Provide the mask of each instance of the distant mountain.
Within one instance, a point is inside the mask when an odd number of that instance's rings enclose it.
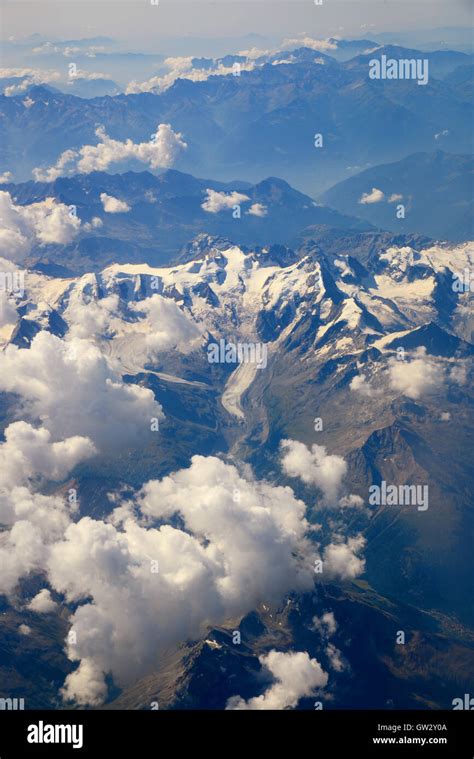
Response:
[[[379,47],[380,43],[367,39],[346,40],[337,38],[330,38],[327,40],[328,46],[325,51],[327,55],[332,57],[339,61],[345,61]]]
[[[336,185],[321,196],[321,200],[344,213],[358,215],[375,225],[395,232],[424,234],[433,238],[457,241],[474,239],[474,159],[469,155],[455,155],[438,151],[433,153],[419,153],[409,156],[398,162],[373,167]],[[405,206],[405,218],[397,218],[397,209],[400,203]],[[374,189],[383,192],[383,198],[375,194],[370,202],[370,196]]]
[[[457,90],[461,96],[473,98],[474,93],[474,63],[459,66],[453,70],[446,76],[445,81],[447,82]]]
[[[3,189],[9,191],[19,204],[28,204],[52,197],[67,205],[75,205],[84,229],[72,245],[59,249],[55,246],[37,248],[32,255],[32,260],[65,266],[76,271],[97,270],[108,263],[138,261],[152,264],[170,262],[191,239],[201,232],[228,238],[239,244],[252,246],[280,244],[295,236],[305,227],[315,225],[348,230],[367,231],[372,228],[369,223],[318,204],[280,179],[271,177],[254,185],[238,181],[223,183],[194,177],[174,170],[169,170],[157,176],[148,172],[111,175],[101,172],[58,179],[51,183],[28,182],[20,185],[4,185]],[[126,203],[130,210],[125,213],[106,213],[100,197],[103,193]],[[204,207],[209,196],[208,189],[220,194],[207,211]],[[93,218],[100,219],[101,227],[89,227]],[[240,218],[233,217],[236,202],[240,208]]]
[[[363,52],[353,57],[347,64],[348,68],[353,69],[360,67],[365,67],[371,58],[380,58],[383,54],[389,59],[416,59],[420,58],[428,60],[429,64],[429,75],[436,78],[443,78],[457,67],[463,65],[467,65],[473,63],[473,55],[453,50],[422,51],[418,49],[413,49],[401,46],[397,44],[389,44],[380,46],[374,45],[372,50]]]
[[[461,27],[438,27],[430,29],[398,30],[391,32],[385,32],[371,35],[382,44],[402,44],[408,47],[414,47],[423,51],[436,51],[446,49],[468,53],[472,53],[472,32],[468,25]]]
[[[371,52],[343,62],[309,47],[272,55],[269,61],[237,76],[212,76],[205,81],[178,80],[164,92],[87,99],[55,94],[39,86],[28,89],[29,107],[24,104],[25,96],[0,97],[0,114],[4,136],[0,150],[0,171],[12,170],[18,180],[28,180],[34,167],[53,165],[65,149],[97,144],[96,127],[102,123],[111,137],[122,140],[147,141],[159,123],[170,123],[175,131],[181,132],[188,146],[176,162],[175,169],[225,181],[237,176],[254,183],[264,175],[282,176],[294,185],[313,195],[369,164],[398,160],[408,153],[432,150],[438,146],[436,135],[443,134],[443,149],[450,152],[470,152],[472,109],[469,99],[458,86],[437,77],[471,60],[461,53],[430,53],[430,78],[427,86],[418,86],[415,81],[376,81],[368,77]],[[397,47],[379,48],[376,53],[423,57],[424,53]],[[323,135],[323,147],[315,147],[315,134]]]
[[[61,83],[55,82],[57,86],[53,87],[50,85],[41,85],[41,89],[46,89],[51,93],[60,93],[85,98],[89,98],[117,95],[122,91],[117,83],[110,79],[106,78],[99,78],[89,79],[85,77],[72,78],[65,83]],[[28,77],[12,77],[0,78],[0,92],[4,93],[6,89],[13,86],[16,88],[26,87],[24,91],[15,89],[17,95],[23,94],[24,99],[29,97],[28,92],[31,88],[31,85],[28,86]]]
[[[84,98],[89,98],[118,95],[121,91],[120,86],[113,80],[106,78],[99,78],[91,79],[80,77],[71,79],[64,88],[61,88],[64,93]]]

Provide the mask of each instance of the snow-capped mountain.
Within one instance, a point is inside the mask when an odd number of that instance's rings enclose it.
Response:
[[[133,447],[81,466],[72,482],[80,493],[83,513],[109,518],[108,491],[140,486],[148,478],[186,465],[196,449],[250,462],[256,474],[292,487],[309,506],[310,519],[318,521],[318,540],[328,540],[335,530],[364,535],[368,592],[362,584],[333,589],[328,585],[320,598],[295,597],[294,607],[265,606],[239,624],[246,648],[234,651],[229,628],[213,628],[202,641],[183,644],[170,661],[119,694],[116,707],[143,708],[156,697],[170,708],[198,708],[205,698],[198,685],[204,675],[217,684],[221,668],[235,674],[237,686],[250,695],[261,656],[278,636],[295,643],[303,637],[310,651],[325,663],[331,648],[321,649],[320,636],[312,634],[312,609],[330,604],[351,631],[352,639],[338,641],[353,670],[333,680],[333,698],[338,705],[349,704],[354,672],[364,682],[370,657],[361,630],[369,623],[378,639],[380,657],[369,666],[379,668],[380,691],[360,698],[368,706],[383,706],[387,687],[399,703],[434,702],[443,707],[442,687],[422,671],[432,666],[439,639],[453,652],[455,645],[449,619],[453,611],[468,625],[473,613],[464,589],[473,568],[469,538],[473,518],[464,487],[470,476],[469,450],[472,356],[472,296],[463,276],[473,266],[473,245],[435,245],[421,249],[391,245],[362,261],[348,253],[329,257],[318,245],[306,243],[301,253],[279,246],[248,251],[219,238],[201,235],[191,243],[182,262],[167,268],[143,264],[115,264],[80,277],[52,277],[32,269],[25,274],[25,291],[15,299],[18,317],[4,324],[1,334],[3,346],[17,346],[25,357],[45,332],[56,336],[67,352],[67,361],[73,361],[81,343],[97,347],[116,379],[151,391],[164,412],[158,441],[141,440],[139,459]],[[319,446],[345,461],[345,496],[335,510],[330,481],[296,480],[278,471],[278,450],[284,437]],[[413,649],[421,664],[407,675],[411,690],[404,689],[392,672],[407,666],[385,646],[391,628],[407,617],[398,603],[427,608],[436,603],[436,617],[413,614],[411,625],[431,641]],[[427,512],[368,503],[369,486],[380,483],[429,482],[430,503]],[[254,347],[253,359],[226,358],[228,345]],[[233,694],[231,682],[214,703],[220,709]],[[443,552],[447,540],[454,549],[447,569]],[[3,406],[6,422],[15,417],[15,404]],[[469,633],[459,626],[460,646],[468,645]],[[90,418],[103,410],[92,406],[86,411]],[[391,598],[391,612],[387,618],[385,595]]]

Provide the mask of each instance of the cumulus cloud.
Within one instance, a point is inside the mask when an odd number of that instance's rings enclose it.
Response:
[[[60,79],[61,75],[58,71],[28,68],[0,68],[0,79],[5,78],[18,78],[23,80],[21,82],[6,87],[3,94],[7,96],[13,96],[23,92],[33,85],[44,84],[50,83]]]
[[[333,612],[326,612],[320,617],[315,616],[312,621],[313,623],[314,629],[318,630],[323,637],[329,637],[334,634],[337,630],[337,623]]]
[[[13,180],[13,176],[12,172],[8,171],[6,171],[0,174],[0,185],[2,184],[6,184],[12,181]]]
[[[100,198],[105,212],[113,214],[118,213],[126,213],[130,211],[131,207],[124,201],[122,201],[105,193],[101,193]]]
[[[91,339],[101,337],[112,337],[114,333],[114,323],[118,324],[119,314],[119,296],[115,293],[104,298],[86,297],[81,292],[79,297],[74,297],[74,292],[63,315],[69,326],[68,338]]]
[[[322,491],[326,502],[333,502],[337,500],[343,478],[347,470],[347,464],[341,456],[326,454],[326,448],[315,444],[310,448],[298,441],[290,440],[282,440],[281,445],[282,458],[281,460],[283,469],[288,476],[300,478],[306,485],[314,485]]]
[[[418,399],[423,395],[434,391],[438,389],[442,386],[444,379],[444,373],[443,368],[426,354],[426,349],[422,347],[415,350],[415,357],[410,361],[399,361],[394,358],[390,359],[389,364],[389,379],[391,387],[398,392],[413,399]]]
[[[98,665],[91,659],[83,658],[79,666],[73,673],[67,676],[64,687],[60,690],[65,701],[76,701],[77,703],[92,706],[97,706],[101,704],[107,695],[107,688],[102,671]]]
[[[248,196],[238,192],[234,191],[230,193],[221,192],[210,189],[206,189],[207,197],[201,206],[206,212],[213,213],[218,213],[223,210],[228,210],[241,203],[250,200]]]
[[[15,324],[19,318],[17,310],[16,311],[14,300],[4,291],[0,291],[0,329],[5,326],[11,324]]]
[[[345,543],[342,538],[325,547],[323,554],[323,562],[324,572],[335,578],[342,580],[353,579],[363,573],[365,566],[365,560],[358,555],[363,549],[366,542],[362,535],[347,539]]]
[[[253,203],[246,213],[258,217],[263,217],[267,215],[268,211],[267,207],[265,205],[258,203]]]
[[[403,195],[394,193],[394,194],[391,195],[388,200],[388,203],[392,203],[400,201],[403,199]]]
[[[69,509],[64,498],[34,492],[34,488],[46,480],[63,480],[77,464],[91,457],[96,451],[91,441],[77,436],[53,443],[49,431],[41,428],[37,429],[23,421],[10,424],[5,431],[5,442],[0,444],[0,522],[5,527],[0,533],[0,563],[2,570],[0,577],[0,592],[8,594],[13,590],[20,578],[33,571],[43,570],[52,544],[63,536],[70,521]]]
[[[363,507],[364,503],[363,499],[359,496],[354,494],[350,494],[350,495],[342,497],[337,504],[342,508],[354,508],[359,509]]]
[[[86,517],[68,527],[64,540],[56,543],[51,552],[48,566],[50,583],[70,601],[81,602],[71,620],[77,643],[68,647],[70,659],[80,661],[79,670],[67,678],[64,694],[80,703],[96,703],[104,697],[104,675],[110,671],[119,685],[127,685],[154,667],[167,648],[184,640],[202,635],[209,624],[218,624],[246,613],[263,601],[276,603],[290,590],[304,591],[312,587],[312,547],[306,537],[305,505],[294,497],[291,489],[256,481],[248,470],[243,475],[234,467],[214,457],[194,456],[190,468],[176,472],[161,480],[148,482],[137,495],[136,504],[147,524],[140,523],[127,506],[117,508],[109,524]],[[84,668],[93,674],[93,683],[85,676]],[[176,528],[176,514],[180,519]]]
[[[80,461],[92,455],[95,449],[90,440],[76,435],[65,440],[52,442],[50,432],[43,428],[36,428],[24,421],[20,421],[10,424],[5,431],[5,442],[0,445],[0,462],[2,470],[0,481],[2,487],[12,487],[19,482],[26,482],[39,476],[51,480],[62,480],[71,469]],[[6,515],[2,514],[2,521],[6,520]]]
[[[160,76],[155,76],[143,82],[138,82],[134,81],[130,82],[126,89],[126,94],[135,94],[154,91],[163,92],[173,85],[179,79],[185,79],[196,82],[205,81],[212,76],[224,76],[233,75],[236,70],[233,65],[227,67],[215,59],[209,68],[199,68],[194,65],[195,58],[191,57],[170,57],[165,60],[164,65],[169,69],[166,73]],[[250,56],[248,60],[239,62],[239,71],[252,71],[255,67],[255,63]]]
[[[27,608],[31,611],[41,614],[47,614],[56,610],[58,606],[52,598],[51,593],[48,589],[42,589],[29,603]]]
[[[47,169],[37,168],[32,171],[36,181],[53,181],[60,176],[70,176],[77,173],[89,173],[93,171],[106,171],[114,164],[131,160],[135,160],[145,164],[154,169],[171,167],[181,152],[187,148],[187,144],[182,138],[181,134],[173,131],[170,124],[159,124],[156,132],[150,141],[135,144],[130,138],[124,141],[116,140],[109,137],[102,126],[97,128],[96,135],[99,139],[98,145],[85,145],[78,150],[65,150],[58,159],[55,165]]]
[[[91,231],[95,229],[99,228],[103,226],[103,223],[100,217],[95,216],[97,217],[93,217],[91,221],[84,224],[84,230],[87,231]]]
[[[319,689],[323,688],[327,685],[328,677],[316,659],[311,659],[307,652],[278,652],[274,650],[263,656],[259,657],[260,662],[273,678],[275,682],[261,695],[245,701],[240,696],[235,696],[228,700],[226,710],[281,710],[296,707],[301,698],[311,696]]]
[[[186,316],[185,312],[171,299],[156,294],[130,307],[134,310],[146,316],[147,322],[142,326],[146,329],[148,323],[149,329],[143,336],[148,358],[153,359],[158,352],[178,348],[182,352],[189,352],[196,346],[196,342],[202,337],[201,332],[196,324]]]
[[[381,202],[385,197],[384,193],[380,190],[376,188],[372,188],[371,192],[367,193],[363,193],[361,197],[358,202],[360,204],[373,204]]]
[[[79,231],[81,224],[80,220],[70,212],[70,208],[62,203],[58,203],[54,198],[48,198],[43,201],[23,206],[15,204],[9,192],[0,191],[0,257],[18,262],[23,261],[31,251],[34,245],[67,244],[72,241]]]
[[[47,332],[40,332],[34,338],[28,350],[22,350],[11,344],[0,354],[0,389],[9,392],[14,392],[22,397],[25,412],[34,418],[40,418],[56,440],[73,435],[83,435],[91,438],[100,450],[109,451],[141,440],[146,431],[150,429],[150,418],[163,418],[161,406],[154,399],[152,391],[135,385],[124,384],[116,375],[98,347],[88,341],[75,338],[65,341]]]
[[[282,49],[290,49],[294,48],[305,47],[322,52],[327,51],[336,50],[338,46],[336,39],[316,39],[306,35],[300,35],[299,37],[293,38],[286,38],[281,45]]]

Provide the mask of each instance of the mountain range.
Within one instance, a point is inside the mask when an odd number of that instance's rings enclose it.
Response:
[[[356,171],[375,164],[398,160],[410,153],[438,148],[436,135],[442,134],[442,149],[448,152],[465,153],[471,150],[471,122],[468,92],[448,78],[451,72],[470,63],[469,55],[453,52],[425,53],[393,47],[379,47],[372,53],[341,61],[306,47],[281,54],[277,60],[252,62],[253,70],[242,70],[239,76],[211,76],[203,82],[178,79],[165,91],[86,99],[55,92],[44,85],[31,87],[18,96],[0,96],[0,109],[4,138],[0,152],[0,170],[15,164],[15,181],[27,180],[34,168],[54,164],[64,150],[97,144],[96,125],[106,125],[108,136],[118,140],[148,141],[159,123],[168,123],[181,134],[189,147],[176,160],[175,169],[224,181],[237,177],[255,184],[264,175],[281,176],[310,195],[319,193]],[[428,58],[433,71],[426,86],[420,88],[415,81],[379,81],[369,79],[369,59],[380,55]],[[315,134],[323,135],[323,147],[315,147]]]
[[[357,691],[365,708],[410,707],[448,708],[455,689],[466,686],[474,667],[474,639],[469,629],[474,620],[467,590],[473,569],[470,541],[473,515],[469,499],[471,430],[472,312],[468,306],[470,295],[452,291],[453,274],[472,264],[472,249],[468,244],[419,248],[388,246],[357,258],[352,253],[329,255],[308,238],[298,252],[280,245],[255,251],[242,249],[220,238],[201,235],[190,244],[182,263],[169,267],[116,263],[99,272],[70,278],[30,272],[18,322],[2,333],[6,341],[27,350],[42,329],[63,338],[78,327],[81,310],[110,309],[110,297],[118,298],[108,319],[95,335],[95,343],[126,382],[150,389],[165,411],[159,438],[111,458],[106,453],[78,469],[60,488],[77,487],[84,513],[99,519],[107,516],[106,493],[123,486],[133,487],[186,465],[197,444],[204,455],[220,454],[250,463],[258,477],[289,485],[309,506],[309,518],[320,523],[319,541],[337,525],[347,534],[364,534],[366,565],[364,580],[316,587],[309,596],[295,597],[284,606],[264,606],[232,627],[212,628],[203,640],[191,641],[169,653],[154,672],[127,689],[112,689],[106,708],[144,708],[156,698],[166,708],[223,708],[237,682],[240,695],[251,697],[259,680],[259,655],[277,646],[303,646],[325,664],[329,651],[314,628],[314,617],[331,605],[341,630],[334,639],[345,663],[332,681],[327,708],[350,706]],[[318,487],[277,473],[279,444],[284,437],[321,445],[347,462],[346,485],[362,505],[337,512],[321,503]],[[43,707],[56,704],[55,688],[37,689],[45,676],[57,684],[72,668],[59,649],[65,626],[59,617],[48,630],[32,615],[21,615],[36,632],[23,656],[39,658],[41,678],[28,694],[32,702]],[[151,296],[173,302],[197,329],[195,346],[165,348],[152,356],[147,346],[157,327],[135,316]],[[430,503],[428,511],[368,505],[369,487],[384,480],[394,483],[429,481]],[[268,350],[268,366],[262,371],[244,364],[237,368],[208,363],[207,344],[221,339],[264,343]],[[394,644],[395,630],[406,630],[410,643],[403,650]],[[13,420],[15,405],[3,405],[3,426]],[[242,630],[243,647],[236,649],[231,640],[234,629]],[[5,624],[14,625],[20,611],[7,608]],[[323,419],[323,429],[315,433],[314,419]],[[32,593],[33,587],[25,580],[21,593]],[[18,688],[27,688],[18,666]],[[312,707],[304,698],[299,708]]]

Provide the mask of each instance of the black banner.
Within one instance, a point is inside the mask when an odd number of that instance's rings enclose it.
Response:
[[[21,759],[32,756],[53,757],[84,756],[90,757],[101,756],[140,757],[152,750],[154,754],[169,753],[170,748],[179,755],[185,748],[196,752],[211,751],[226,754],[231,750],[254,751],[280,749],[288,744],[300,752],[307,746],[313,756],[320,756],[321,749],[337,751],[339,756],[382,757],[453,757],[467,759],[474,757],[474,719],[471,711],[410,712],[406,711],[271,711],[102,711],[0,711],[0,759]]]

